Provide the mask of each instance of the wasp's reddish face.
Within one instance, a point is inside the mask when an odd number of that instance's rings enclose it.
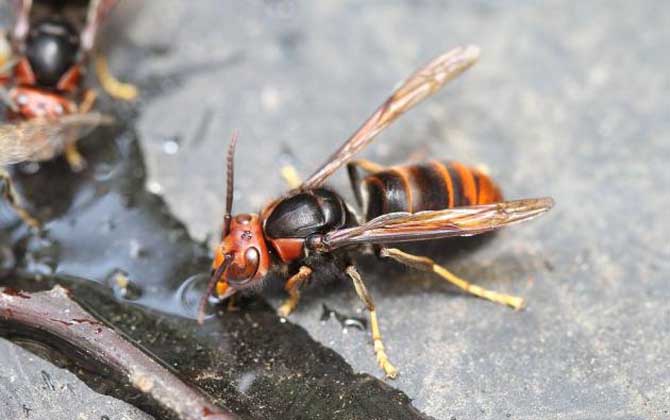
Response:
[[[258,215],[252,214],[241,214],[232,218],[228,231],[221,243],[217,248],[212,266],[213,275],[217,277],[217,294],[221,297],[227,297],[233,294],[238,290],[251,286],[254,282],[262,279],[267,273],[270,266],[270,257],[263,233],[262,226]]]

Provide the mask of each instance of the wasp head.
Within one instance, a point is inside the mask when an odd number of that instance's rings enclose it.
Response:
[[[240,214],[233,217],[232,213],[234,176],[234,152],[237,141],[237,133],[235,133],[228,149],[227,162],[227,177],[226,208],[221,243],[216,249],[212,267],[211,275],[207,291],[201,300],[198,315],[198,319],[201,324],[204,319],[204,310],[209,296],[215,292],[219,298],[224,299],[231,296],[240,290],[259,284],[270,268],[270,256],[263,233],[262,222],[257,214]]]
[[[261,222],[257,214],[239,214],[232,218],[224,232],[222,241],[215,251],[215,255],[212,265],[212,282],[216,281],[216,293],[222,298],[229,297],[237,291],[254,285],[266,275],[270,265],[270,257],[263,233]]]

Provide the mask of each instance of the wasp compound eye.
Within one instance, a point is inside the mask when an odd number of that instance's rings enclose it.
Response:
[[[253,278],[258,270],[260,262],[260,252],[254,247],[250,247],[245,251],[243,259],[244,259],[243,263],[240,267],[235,261],[231,264],[226,274],[226,279],[229,284],[236,286],[244,285]]]

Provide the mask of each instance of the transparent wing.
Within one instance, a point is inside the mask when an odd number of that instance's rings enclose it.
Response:
[[[493,204],[470,206],[434,211],[426,211],[414,213],[406,213],[402,212],[385,214],[359,226],[333,231],[323,236],[322,243],[324,248],[330,250],[344,246],[363,243],[373,243],[378,244],[427,240],[458,236],[470,236],[487,232],[517,223],[530,220],[546,212],[553,206],[554,202],[552,198],[536,198],[502,202]]]
[[[0,125],[0,165],[5,165],[27,161],[35,161],[48,160],[60,153],[65,145],[76,141],[89,133],[98,126],[111,124],[115,120],[110,116],[95,112],[84,114],[77,114],[67,115],[59,118],[39,119],[33,119],[16,123],[11,123]]]
[[[11,5],[15,15],[15,19],[11,35],[15,45],[22,45],[23,42],[29,31],[29,16],[32,5],[32,0],[10,0],[10,5]]]
[[[113,8],[118,2],[118,0],[90,0],[86,21],[86,25],[82,31],[81,36],[81,47],[83,52],[86,53],[90,52],[93,48],[95,44],[95,39],[98,31],[102,23]]]
[[[404,82],[348,140],[311,176],[299,188],[303,190],[319,187],[331,175],[365,147],[384,129],[405,112],[438,90],[447,82],[460,74],[474,64],[479,56],[479,48],[474,46],[459,47],[438,57],[417,71]]]

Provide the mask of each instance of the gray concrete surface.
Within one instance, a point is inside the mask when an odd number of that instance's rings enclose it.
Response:
[[[528,309],[517,313],[458,293],[429,276],[368,260],[363,271],[378,305],[389,353],[403,373],[393,384],[411,395],[419,409],[437,418],[562,418],[668,418],[670,406],[668,271],[670,225],[667,221],[670,144],[670,79],[667,74],[667,52],[670,45],[670,9],[662,1],[514,1],[436,2],[336,1],[198,2],[196,7],[177,1],[146,4],[129,31],[135,43],[168,42],[174,50],[136,66],[124,63],[124,51],[116,50],[113,63],[121,74],[136,70],[137,78],[176,69],[188,63],[220,59],[241,52],[240,62],[188,77],[180,87],[145,105],[139,125],[150,169],[150,188],[161,192],[195,237],[218,236],[224,203],[223,151],[233,129],[240,129],[235,206],[238,211],[254,210],[284,189],[277,171],[290,150],[303,175],[314,169],[382,101],[396,83],[430,58],[457,45],[473,43],[482,46],[482,61],[453,85],[391,127],[363,155],[382,163],[399,163],[413,150],[427,147],[431,155],[486,165],[509,197],[552,195],[558,204],[551,214],[531,224],[511,228],[476,249],[456,253],[447,262],[452,271],[489,287],[527,297]],[[353,330],[343,334],[338,322],[320,322],[321,301],[344,312],[357,313],[362,309],[348,284],[307,295],[293,319],[317,339],[337,350],[358,370],[378,374],[366,335]],[[344,173],[333,178],[334,186],[347,191]],[[432,246],[431,254],[440,256],[440,247]],[[176,154],[170,140],[180,140]]]

